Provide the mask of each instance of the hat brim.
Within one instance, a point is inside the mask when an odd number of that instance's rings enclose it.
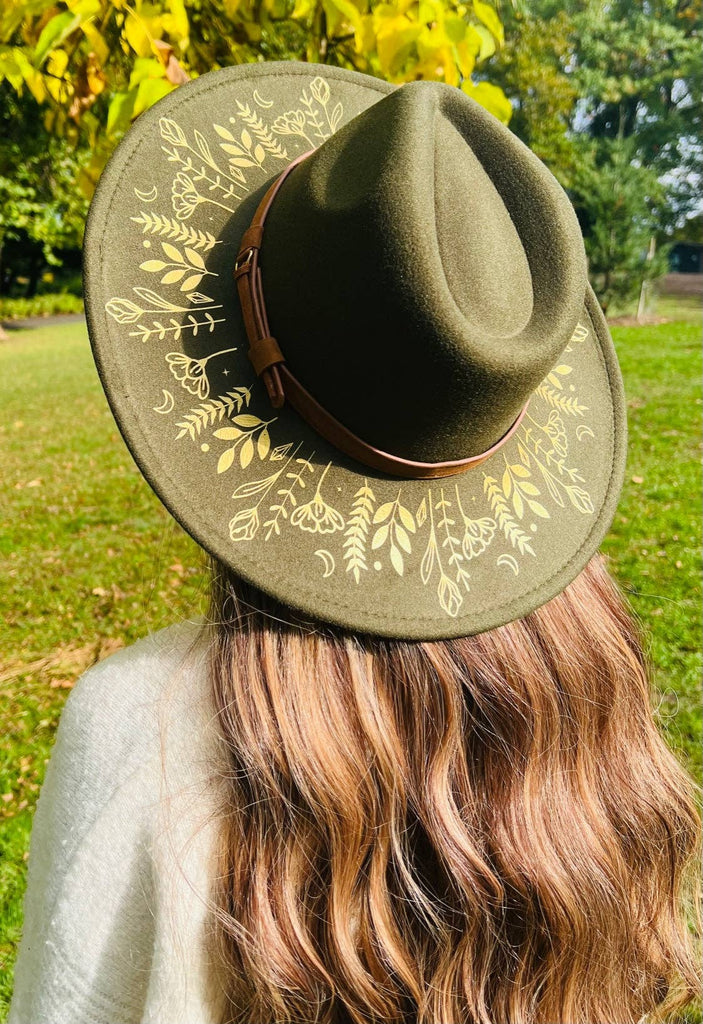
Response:
[[[516,433],[491,458],[459,475],[431,480],[406,480],[378,473],[347,457],[318,435],[289,405],[274,411],[246,356],[247,342],[231,271],[240,238],[265,187],[295,156],[314,146],[396,86],[358,73],[324,65],[271,62],[243,65],[207,74],[171,93],[139,117],[115,151],[100,180],[90,210],[84,241],[84,290],[89,334],[102,384],[123,438],[145,478],[175,519],[206,550],[247,580],[308,616],[359,631],[401,639],[430,640],[477,633],[516,619],[551,599],[574,579],[598,548],[613,519],[624,476],[626,456],[626,411],[622,378],[606,321],[590,285],[585,290],[583,316],[554,368],[531,396],[527,413]],[[291,256],[291,274],[304,273]]]

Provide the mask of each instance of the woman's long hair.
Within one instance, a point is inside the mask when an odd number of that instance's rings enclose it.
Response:
[[[389,640],[306,620],[214,563],[209,621],[216,625],[209,672],[229,762],[214,924],[225,969],[228,1010],[223,1020],[239,1024],[399,1022],[417,1024],[625,1024],[666,1019],[697,997],[701,917],[697,870],[701,836],[696,786],[659,735],[651,707],[651,677],[637,622],[599,554],[561,594],[525,617],[476,636],[429,642]]]

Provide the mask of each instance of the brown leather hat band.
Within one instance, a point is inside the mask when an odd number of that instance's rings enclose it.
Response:
[[[401,477],[418,479],[449,476],[460,473],[485,461],[515,432],[527,409],[528,401],[510,428],[497,442],[484,452],[464,459],[430,463],[407,460],[371,446],[349,430],[318,403],[289,370],[276,340],[270,334],[263,293],[259,256],[265,217],[280,186],[292,169],[315,150],[311,150],[296,157],[273,182],[262,198],[247,229],[242,236],[233,271],[241,304],[243,319],[250,346],[248,356],[257,374],[264,381],[273,408],[280,408],[286,399],[308,424],[333,445],[351,457],[379,471]]]

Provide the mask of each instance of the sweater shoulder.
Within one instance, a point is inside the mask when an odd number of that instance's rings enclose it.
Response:
[[[176,749],[188,750],[189,738],[201,737],[212,719],[207,673],[208,634],[202,620],[183,620],[150,634],[108,656],[85,671],[76,682],[67,699],[61,714],[52,759],[71,773],[90,774],[94,788],[101,773],[112,778],[163,754],[165,742]]]

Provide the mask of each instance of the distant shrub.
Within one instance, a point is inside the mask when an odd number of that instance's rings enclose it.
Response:
[[[59,294],[43,294],[28,298],[24,297],[10,298],[0,297],[0,320],[6,320],[21,319],[38,316],[47,316],[65,313],[77,313],[83,311],[83,302],[81,296],[67,293]]]

